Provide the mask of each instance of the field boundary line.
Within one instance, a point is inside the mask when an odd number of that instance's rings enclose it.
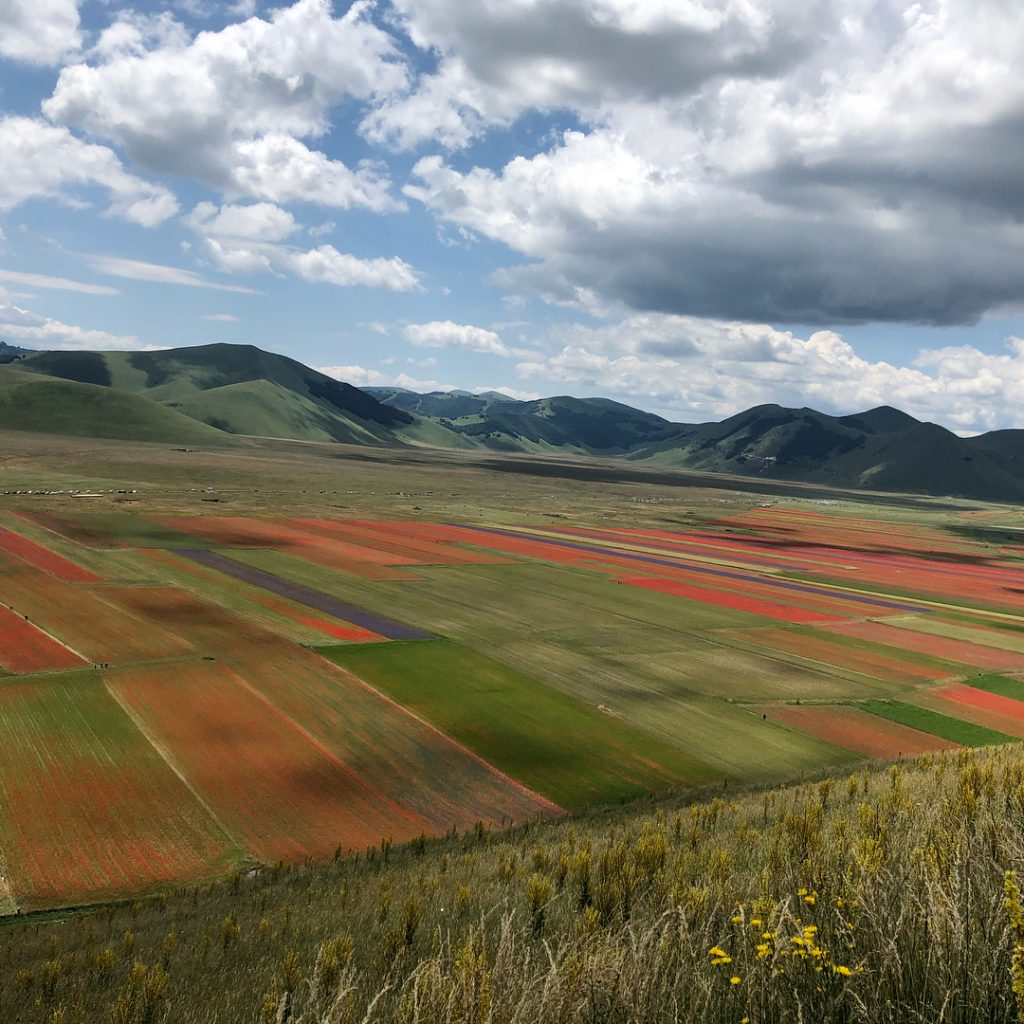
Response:
[[[94,665],[94,662],[72,646],[51,633],[46,629],[35,621],[5,602],[1,605],[13,614],[18,616],[48,637],[56,644],[63,647],[79,658],[84,662],[83,667],[89,667]]]
[[[203,808],[236,850],[252,856],[246,845],[242,844],[216,813],[203,796],[197,791],[173,757],[151,734],[132,708],[128,707],[118,694],[111,686],[106,673],[102,673],[102,677],[105,689],[129,718],[161,759],[180,780],[197,802]],[[134,665],[125,671],[134,671]]]
[[[238,683],[258,700],[264,704],[290,728],[296,732],[322,756],[339,768],[354,783],[355,787],[361,789],[369,796],[377,799],[386,806],[399,818],[409,818],[410,814],[419,819],[422,824],[429,827],[429,823],[416,812],[399,804],[382,790],[358,774],[355,769],[329,748],[312,733],[276,704],[241,674],[234,663],[222,663]]]
[[[419,723],[453,747],[459,750],[500,778],[538,802],[547,805],[556,815],[565,815],[570,812],[501,770],[481,756],[413,711],[382,692],[349,670],[333,662],[317,652],[313,652],[337,672],[375,695],[385,702]]]

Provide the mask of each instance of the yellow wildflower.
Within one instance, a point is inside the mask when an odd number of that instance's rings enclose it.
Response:
[[[853,973],[849,967],[844,965],[834,965],[833,968],[834,973],[847,977],[851,976]]]
[[[737,985],[741,983],[741,979],[737,976],[730,977],[730,985]]]

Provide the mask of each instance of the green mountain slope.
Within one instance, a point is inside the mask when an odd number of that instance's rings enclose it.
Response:
[[[436,444],[461,447],[470,445],[438,423],[387,405],[353,386],[336,380],[287,357],[245,346],[219,344],[151,352],[41,352],[19,360],[19,369],[103,387],[160,402],[181,414],[230,433],[325,441],[330,440],[372,444]]]
[[[0,366],[0,429],[19,430],[68,435],[188,444],[231,444],[234,440],[223,432],[146,398],[91,384],[25,373],[11,365]]]
[[[674,424],[662,418],[607,399],[555,397],[530,402],[494,401],[485,396],[458,392],[420,395],[396,389],[377,389],[377,394],[386,402],[430,416],[464,436],[494,450],[514,452],[562,452],[614,456],[682,468],[855,488],[906,491],[1004,501],[1024,500],[1024,431],[1005,431],[965,440],[937,425],[924,423],[897,409],[886,406],[836,418],[808,408],[790,409],[775,405],[758,406],[721,421],[702,424]]]
[[[219,344],[154,352],[35,352],[12,355],[5,369],[18,373],[19,389],[32,376],[78,386],[61,392],[20,391],[17,410],[11,397],[5,423],[73,434],[150,438],[185,437],[182,418],[194,423],[198,439],[234,434],[374,445],[425,445],[511,452],[615,456],[672,467],[854,488],[905,491],[997,501],[1024,501],[1024,431],[999,431],[967,440],[887,406],[837,418],[812,409],[762,405],[715,423],[679,424],[608,399],[559,396],[523,402],[498,393],[441,392],[420,394],[399,388],[359,389],[327,376],[292,359],[252,347]],[[101,389],[107,395],[99,404],[84,399],[81,388]],[[153,405],[169,415],[160,419]]]
[[[1005,471],[1017,478],[1024,480],[1024,429],[1007,429],[994,431],[974,437],[965,439],[966,446],[976,451],[982,452]]]
[[[631,457],[687,468],[881,490],[911,491],[992,500],[1024,500],[1024,484],[982,452],[939,425],[922,423],[896,410],[882,408],[855,416],[835,418],[811,409],[790,409],[766,404],[716,423],[680,427],[675,433],[632,453]]]
[[[29,351],[0,340],[0,364],[8,363],[16,360]]]

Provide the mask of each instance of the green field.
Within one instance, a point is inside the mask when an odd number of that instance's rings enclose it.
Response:
[[[511,667],[446,639],[384,644],[319,648],[319,652],[409,709],[498,768],[570,811],[579,811],[590,805],[617,802],[647,793],[711,781],[714,775],[707,767],[621,721],[617,717],[544,685]]]
[[[1024,700],[1024,680],[1016,679],[995,674],[985,674],[972,677],[968,680],[970,686],[998,695],[1018,700]]]
[[[340,575],[273,551],[235,551],[238,559],[455,639],[589,705],[606,707],[624,720],[674,746],[722,778],[777,779],[845,759],[847,755],[826,744],[764,721],[742,705],[799,693],[828,697],[886,695],[893,689],[883,682],[815,671],[790,660],[740,648],[734,639],[713,636],[714,629],[760,624],[756,616],[693,604],[684,614],[662,595],[617,584],[595,573],[547,564],[418,568],[416,582],[375,582]]]
[[[926,708],[900,701],[876,701],[865,701],[858,706],[876,715],[965,746],[978,747],[1014,742],[1014,737],[982,726],[946,715]]]

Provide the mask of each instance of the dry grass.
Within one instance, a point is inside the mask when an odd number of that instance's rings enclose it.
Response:
[[[0,933],[0,1019],[27,1022],[113,1021],[122,1024],[165,1021],[177,1024],[379,1022],[478,1022],[482,1024],[661,1021],[767,1024],[832,1022],[989,1024],[1020,1020],[1014,985],[1024,994],[1024,910],[1008,873],[1024,868],[1024,756],[1018,747],[931,755],[876,771],[691,805],[664,803],[498,833],[479,828],[467,835],[392,851],[387,844],[361,855],[291,870],[278,869],[167,899],[105,909],[73,925],[27,924]]]

